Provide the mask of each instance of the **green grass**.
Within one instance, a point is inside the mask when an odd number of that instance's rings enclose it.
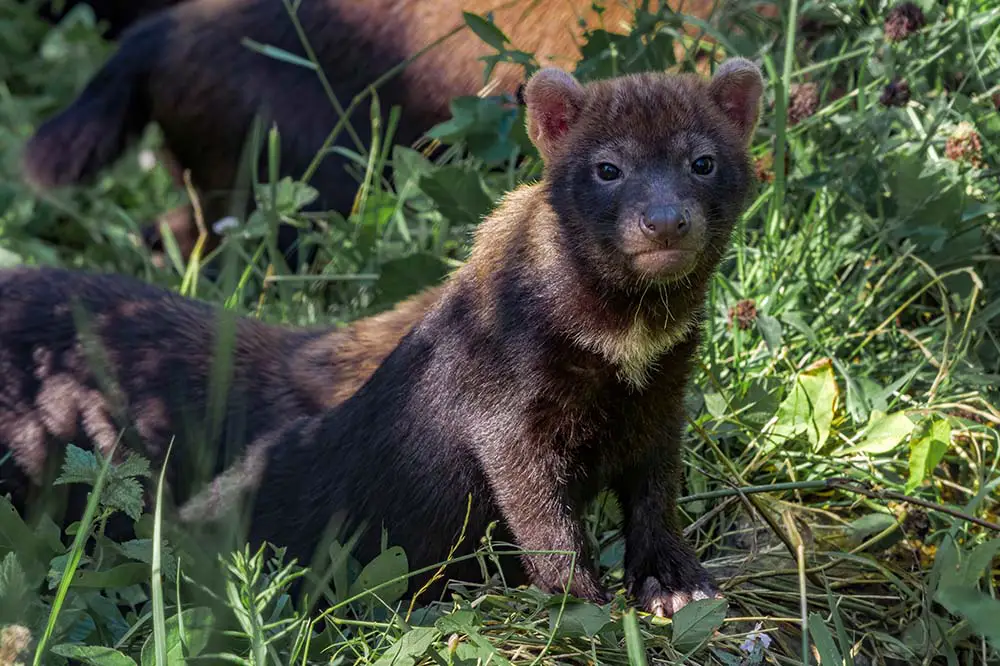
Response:
[[[702,363],[691,390],[684,513],[688,536],[723,586],[728,602],[698,602],[669,622],[627,612],[621,594],[604,609],[494,583],[457,585],[443,603],[409,605],[397,601],[406,561],[391,549],[369,564],[332,552],[326,596],[309,600],[326,612],[310,617],[287,596],[290,583],[307,574],[268,549],[209,554],[142,509],[138,480],[152,475],[140,460],[102,473],[102,460],[74,448],[67,460],[66,478],[99,485],[87,519],[64,534],[49,520],[27,525],[5,505],[0,512],[0,656],[24,646],[23,663],[58,663],[62,654],[97,664],[181,663],[184,656],[234,663],[570,663],[800,664],[1000,664],[1000,530],[1000,409],[1000,116],[991,97],[1000,91],[1000,7],[988,0],[921,1],[928,25],[902,42],[888,43],[883,33],[885,2],[801,2],[781,4],[795,16],[765,22],[741,6],[705,25],[726,51],[762,59],[770,85],[754,152],[763,165],[790,160],[791,170],[764,179],[710,295]],[[38,122],[70,99],[109,50],[82,13],[51,30],[11,0],[0,0],[0,174],[0,263],[49,263],[128,273],[269,320],[302,323],[346,321],[383,308],[434,281],[463,258],[471,228],[502,193],[539,173],[535,159],[510,167],[509,157],[530,150],[516,111],[469,98],[455,103],[455,119],[433,132],[450,150],[435,162],[386,138],[356,156],[363,194],[352,216],[318,215],[319,260],[303,274],[269,273],[274,221],[298,219],[309,188],[287,181],[260,187],[261,210],[222,247],[227,269],[215,284],[177,265],[157,270],[130,238],[140,224],[184,199],[159,168],[143,173],[129,156],[92,186],[38,198],[20,184],[16,152]],[[578,73],[583,79],[669,66],[673,20],[665,13],[628,36],[593,32]],[[606,501],[587,516],[609,586],[620,590],[622,547],[614,502]],[[114,511],[136,518],[138,540],[118,545],[103,536],[103,524]],[[785,109],[800,103],[803,82],[818,86],[816,111],[795,124],[785,122]],[[878,102],[886,84],[906,78],[912,99],[905,107],[887,108]],[[979,157],[955,160],[956,135],[971,126],[981,140]],[[391,183],[372,177],[387,160],[395,167]],[[825,20],[818,38],[797,18]],[[479,23],[478,34],[498,40]]]

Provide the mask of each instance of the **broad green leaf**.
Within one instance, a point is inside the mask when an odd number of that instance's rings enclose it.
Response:
[[[432,627],[416,627],[406,633],[374,662],[375,666],[412,666],[416,664],[440,635],[439,631]]]
[[[694,649],[711,636],[722,624],[725,618],[728,606],[725,599],[704,599],[691,602],[674,614],[672,624],[673,631],[672,644],[679,650],[686,652]]]
[[[350,595],[354,596],[388,581],[405,576],[408,572],[408,561],[402,547],[394,546],[387,549],[365,566],[351,588]],[[398,581],[380,588],[372,593],[387,604],[391,604],[399,600],[405,593],[408,586],[408,581],[405,577]]]
[[[115,589],[143,583],[149,580],[150,572],[150,566],[143,563],[125,563],[105,571],[78,570],[75,574],[71,583],[71,587],[76,588],[103,589]]]
[[[487,20],[480,16],[463,10],[463,15],[465,22],[472,31],[485,42],[492,47],[500,51],[504,50],[504,44],[510,41],[505,34],[492,22]]]
[[[991,571],[992,563],[1000,551],[1000,537],[976,546],[963,562],[959,571],[960,582],[969,586],[974,586],[984,574]]]
[[[857,453],[867,453],[873,455],[878,455],[888,453],[893,450],[913,431],[914,424],[903,412],[896,412],[887,415],[875,409],[871,415],[869,423],[858,444],[837,452],[842,455],[847,455]]]
[[[720,393],[712,392],[706,392],[704,395],[704,402],[706,409],[710,415],[716,418],[722,418],[728,411],[728,405],[725,398]]]
[[[892,515],[885,513],[872,513],[852,521],[849,525],[850,533],[850,540],[854,545],[858,545],[870,538],[891,528],[898,525],[897,521]],[[901,538],[903,534],[897,534],[896,539]],[[873,548],[880,544],[873,544]]]
[[[155,664],[154,637],[151,633],[141,649],[141,666],[182,666],[187,663],[186,657],[197,657],[207,644],[214,626],[214,617],[210,609],[203,607],[186,609],[181,615],[183,622],[183,637],[177,614],[166,620],[166,644],[167,664]]]
[[[780,351],[782,343],[782,333],[780,321],[770,316],[761,314],[756,319],[756,325],[763,338],[768,349],[773,356]]]
[[[819,450],[828,438],[839,393],[830,360],[824,359],[800,373],[792,389],[779,406],[777,412],[777,420],[772,432],[779,437],[790,438],[802,433],[806,434],[814,451]]]
[[[396,191],[403,195],[407,187],[414,188],[418,187],[420,178],[433,171],[434,166],[421,152],[405,146],[395,145],[392,153],[393,179]]]
[[[934,598],[951,612],[966,619],[975,632],[986,639],[995,649],[1000,649],[1000,600],[991,597],[970,586],[955,584],[942,584]]]
[[[558,609],[551,609],[549,615],[549,627],[552,632],[558,631],[560,634],[593,637],[611,622],[610,606],[601,607],[588,603],[568,603],[564,609],[560,617]]]
[[[813,612],[808,617],[809,632],[812,637],[814,645],[819,653],[821,664],[824,666],[842,666],[844,662],[831,634],[822,617],[819,613]]]
[[[381,272],[375,284],[376,304],[388,307],[440,282],[449,272],[449,266],[438,256],[425,252],[418,252],[384,262],[381,266]]]
[[[905,493],[912,493],[924,480],[928,478],[941,461],[948,449],[951,438],[951,427],[945,419],[939,419],[934,422],[921,437],[912,441],[910,445],[909,470],[909,476],[905,488]]]
[[[441,213],[450,221],[457,224],[477,224],[480,220],[492,207],[493,201],[486,191],[480,174],[457,166],[446,166],[438,169],[429,175],[420,178],[420,189],[436,203]]]
[[[63,644],[54,646],[51,651],[60,656],[76,660],[85,664],[96,666],[135,666],[135,661],[131,658],[112,648],[100,646]]]

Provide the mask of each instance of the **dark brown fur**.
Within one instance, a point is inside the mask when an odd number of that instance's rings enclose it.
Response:
[[[122,36],[120,48],[71,106],[42,125],[25,149],[24,163],[27,179],[37,187],[49,188],[85,181],[117,159],[127,144],[152,120],[163,128],[166,147],[182,168],[189,168],[208,224],[228,215],[241,213],[250,200],[245,191],[236,194],[241,152],[257,112],[281,129],[281,175],[301,176],[339,119],[314,72],[250,51],[240,43],[245,37],[305,56],[283,4],[275,0],[192,0],[140,23]],[[364,0],[313,0],[301,4],[298,16],[340,103],[346,106],[366,85],[462,24],[461,9],[480,14],[496,8],[495,19],[517,48],[537,53],[541,61],[564,65],[578,59],[579,17],[592,26],[598,22],[590,0]],[[449,101],[456,96],[475,94],[482,86],[483,65],[478,59],[491,49],[466,28],[418,58],[379,91],[383,111],[400,104],[403,112],[395,140],[406,145],[449,116]],[[311,180],[322,195],[314,208],[349,212],[358,184],[344,172],[345,158],[329,154]],[[199,233],[188,208],[165,220],[186,256],[193,248]],[[493,92],[513,94],[523,75],[519,67],[500,65],[493,76]],[[624,0],[608,0],[602,22],[613,31],[633,17]],[[362,104],[351,119],[363,142],[369,143],[368,104]],[[690,0],[675,3],[691,15],[708,16],[714,0]],[[297,234],[285,227],[281,245],[291,244]],[[336,144],[355,148],[343,131]],[[207,250],[218,241],[212,234]]]
[[[0,468],[0,493],[12,492],[17,506],[22,507],[32,488],[39,489],[53,448],[70,442],[108,452],[114,445],[122,428],[128,426],[125,442],[160,463],[172,436],[176,436],[168,480],[180,499],[208,473],[213,475],[243,451],[246,442],[293,418],[332,408],[356,390],[419,317],[434,294],[432,290],[391,310],[341,329],[295,330],[239,317],[231,320],[237,329],[232,354],[232,372],[222,420],[214,431],[207,427],[214,354],[220,324],[220,310],[125,277],[87,274],[60,269],[22,269],[0,271],[0,456],[10,450],[13,461]],[[102,356],[88,355],[88,344]]]
[[[188,507],[188,515],[201,518],[232,501],[232,489],[257,488],[251,538],[287,546],[291,554],[307,562],[332,516],[340,521],[340,538],[367,522],[357,550],[363,562],[379,552],[380,526],[407,552],[411,570],[444,561],[462,526],[467,496],[474,500],[463,553],[474,549],[489,521],[500,521],[500,535],[523,549],[578,552],[575,569],[567,555],[527,555],[520,558],[529,579],[542,588],[602,602],[606,596],[588,555],[579,513],[601,488],[611,487],[621,500],[625,516],[627,589],[650,611],[669,615],[692,599],[716,594],[715,586],[681,536],[674,506],[682,478],[681,449],[685,389],[697,348],[705,291],[744,204],[752,178],[745,145],[755,125],[762,86],[758,70],[746,61],[732,60],[709,84],[694,76],[639,75],[578,87],[567,74],[546,70],[526,86],[530,133],[547,162],[544,181],[513,192],[479,228],[470,261],[449,279],[427,313],[354,395],[321,417],[303,418],[252,446],[244,462]],[[684,233],[651,237],[665,218],[659,211],[674,204],[684,211]],[[715,171],[694,176],[694,161],[705,154],[714,158]],[[602,183],[597,164],[618,165],[622,177]],[[474,565],[454,567],[453,576],[476,575]]]

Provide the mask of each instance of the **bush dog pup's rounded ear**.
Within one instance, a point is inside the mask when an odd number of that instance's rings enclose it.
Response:
[[[578,117],[583,105],[584,91],[582,87],[573,76],[557,68],[543,68],[530,79],[525,87],[524,98],[527,108],[527,123],[529,136],[546,162],[558,152],[563,138]]]
[[[760,100],[764,83],[759,67],[749,60],[741,57],[732,57],[723,62],[717,70],[710,83],[710,95],[730,120],[745,144],[749,144],[756,127],[759,117]]]

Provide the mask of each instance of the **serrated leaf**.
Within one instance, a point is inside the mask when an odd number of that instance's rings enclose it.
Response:
[[[463,10],[463,17],[467,26],[486,43],[499,51],[503,51],[505,44],[510,41],[507,37],[494,23],[489,21],[478,15]]]
[[[208,608],[201,607],[184,610],[181,615],[184,633],[182,642],[181,629],[177,614],[166,620],[166,644],[167,664],[155,664],[154,637],[151,633],[141,649],[141,666],[183,666],[187,663],[186,657],[197,657],[208,643],[214,623],[214,617]]]
[[[844,661],[835,643],[832,635],[829,629],[826,625],[821,614],[814,612],[809,615],[808,623],[809,625],[809,632],[812,637],[815,646],[819,654],[821,666],[843,666]]]
[[[772,432],[775,436],[790,438],[802,433],[806,434],[812,446],[813,451],[819,450],[827,440],[832,424],[836,403],[839,393],[830,359],[824,359],[799,374],[792,389],[779,406],[777,412],[777,420]]]
[[[112,648],[100,646],[64,644],[53,646],[51,652],[63,657],[77,660],[85,664],[96,666],[136,666],[135,660]]]
[[[354,596],[386,582],[406,575],[409,571],[407,558],[402,548],[398,546],[394,546],[385,550],[363,568],[358,578],[351,587],[350,595]],[[390,605],[402,598],[408,586],[408,581],[405,577],[394,583],[380,588],[372,593],[385,603]]]
[[[905,493],[912,493],[926,479],[931,475],[933,471],[942,460],[950,445],[951,437],[951,427],[945,419],[937,419],[922,436],[912,441],[910,445],[909,466],[909,476],[905,488]]]
[[[414,666],[440,635],[437,629],[430,627],[416,627],[407,632],[374,662],[376,666]]]
[[[15,552],[8,552],[0,563],[0,623],[13,622],[23,620],[19,615],[34,595],[34,590],[27,584],[27,576]]]
[[[556,608],[549,612],[549,627],[552,632],[558,631],[560,635],[594,637],[606,626],[611,622],[610,606],[601,607],[588,603],[572,603],[566,605],[561,616]]]
[[[115,475],[120,478],[135,477],[151,477],[151,473],[149,461],[144,457],[134,453],[127,456],[122,462],[115,465],[111,471]]]
[[[61,474],[53,484],[57,485],[75,483],[85,483],[93,486],[102,467],[93,452],[84,450],[71,444],[67,447]]]
[[[152,539],[136,539],[113,545],[117,550],[130,559],[152,565],[152,558],[153,544]],[[175,580],[177,570],[176,561],[172,549],[167,543],[162,543],[161,548],[161,571],[168,580]]]
[[[128,478],[110,478],[101,495],[101,504],[106,507],[122,511],[134,520],[138,520],[145,506],[143,488],[137,479],[130,477]]]
[[[672,644],[679,650],[687,652],[697,647],[714,633],[722,624],[725,618],[728,605],[725,599],[703,599],[694,601],[686,605],[674,614],[672,624],[673,633],[672,638]]]
[[[907,415],[901,412],[896,412],[887,415],[875,409],[871,415],[870,421],[858,444],[838,452],[842,455],[846,455],[864,452],[873,455],[878,455],[888,453],[893,450],[912,432],[914,425]]]

